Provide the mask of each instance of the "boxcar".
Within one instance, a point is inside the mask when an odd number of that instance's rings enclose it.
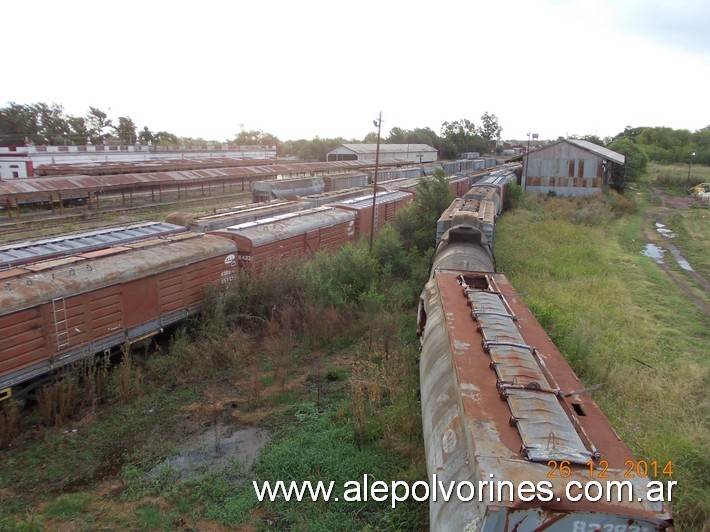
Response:
[[[321,249],[330,249],[339,247],[355,238],[355,214],[348,211],[326,207],[320,207],[245,223],[214,231],[213,234],[229,239],[235,242],[239,250],[238,259],[240,266],[259,268],[271,261],[315,252]]]
[[[302,200],[292,200],[279,199],[275,200],[238,206],[210,214],[199,216],[181,212],[171,213],[165,221],[183,226],[194,232],[204,233],[259,219],[306,209],[310,207],[310,203]]]
[[[62,258],[17,267],[0,272],[0,395],[8,398],[13,388],[84,357],[107,351],[116,346],[148,337],[198,311],[202,301],[204,288],[211,283],[225,282],[234,274],[236,251],[234,243],[223,238],[186,233],[85,252]]]
[[[323,176],[324,188],[324,192],[329,192],[346,189],[367,186],[369,177],[367,173],[345,173],[343,174],[329,174]]]
[[[438,246],[445,232],[457,223],[456,217],[461,213],[468,213],[476,219],[488,241],[490,248],[493,248],[496,214],[496,207],[494,202],[483,199],[476,199],[456,198],[446,210],[442,214],[437,222],[436,239],[436,245]]]
[[[394,223],[395,218],[395,213],[404,206],[412,201],[414,196],[409,193],[401,191],[395,192],[379,192],[375,200],[374,232],[379,231],[386,222]],[[354,226],[356,235],[360,237],[369,237],[371,231],[373,227],[373,200],[372,195],[367,197],[355,198],[331,205],[336,208],[354,212],[355,216]]]

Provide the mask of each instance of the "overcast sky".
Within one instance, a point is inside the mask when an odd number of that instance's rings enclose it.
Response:
[[[616,135],[627,126],[664,126],[694,130],[710,125],[710,2],[703,0],[573,0],[425,1],[362,0],[347,2],[306,0],[236,1],[144,1],[98,2],[35,0],[30,3],[8,2],[3,5],[4,66],[0,90],[0,104],[61,103],[68,115],[85,116],[90,105],[105,111],[116,123],[118,116],[129,116],[141,128],[221,141],[234,137],[241,127],[274,133],[280,140],[342,137],[360,140],[373,129],[372,120],[382,111],[384,136],[394,126],[406,129],[429,127],[439,134],[442,122],[466,118],[478,125],[484,111],[497,115],[504,139],[524,139],[529,131],[544,139],[576,134]]]

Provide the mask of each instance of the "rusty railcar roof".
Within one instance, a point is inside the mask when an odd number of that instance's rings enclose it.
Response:
[[[541,519],[547,524],[563,520],[573,514],[610,515],[615,523],[654,523],[654,530],[668,527],[670,517],[661,503],[651,502],[639,495],[648,492],[647,477],[626,478],[624,472],[633,455],[615,432],[598,406],[516,292],[502,274],[436,270],[423,295],[426,318],[421,353],[422,405],[428,471],[446,479],[473,481],[506,480],[518,485],[522,482],[552,482],[555,500],[544,504],[534,502],[527,505],[519,500],[484,501],[477,509],[482,520],[489,511],[485,508],[505,508],[509,515],[537,505],[539,515],[528,520]],[[631,481],[635,496],[631,502],[568,500],[565,495],[566,486],[573,481],[584,484],[591,480],[587,462],[601,458],[609,463],[606,473],[610,480]],[[432,503],[432,527],[471,521],[469,510]],[[571,462],[569,477],[549,478],[549,460]]]
[[[0,270],[16,265],[44,260],[50,257],[54,257],[80,253],[95,249],[110,247],[133,241],[184,232],[186,228],[163,222],[146,222],[142,223],[106,228],[85,232],[68,234],[57,237],[18,242],[0,246]]]
[[[233,257],[237,250],[233,241],[215,236],[184,233],[164,238],[140,241],[15,268],[6,272],[0,281],[0,315],[31,307],[62,297],[66,297],[168,270],[217,256]]]
[[[343,223],[354,224],[355,214],[354,212],[322,206],[311,209],[284,214],[241,224],[229,227],[220,231],[215,231],[215,234],[235,235],[250,241],[254,247],[285,239],[311,231]]]
[[[413,198],[413,194],[402,191],[388,191],[378,193],[375,199],[375,204],[380,205]],[[333,204],[333,206],[351,208],[359,210],[371,207],[373,203],[372,194],[367,196],[357,197],[341,201]]]

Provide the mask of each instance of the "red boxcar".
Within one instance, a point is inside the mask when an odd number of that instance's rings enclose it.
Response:
[[[413,200],[414,195],[410,193],[401,191],[395,192],[378,192],[375,202],[375,232],[379,231],[386,222],[394,223],[395,218],[395,213]],[[356,198],[333,204],[334,208],[352,211],[355,213],[355,231],[358,236],[369,237],[372,226],[372,216],[373,202],[372,195],[366,197]]]
[[[319,207],[245,223],[218,230],[211,233],[234,241],[239,251],[238,258],[240,265],[258,268],[271,261],[315,252],[321,249],[331,249],[339,247],[355,238],[355,214],[330,207]]]
[[[233,242],[218,237],[185,233],[178,235],[132,243],[23,266],[0,272],[0,399],[10,397],[12,388],[84,357],[107,351],[116,346],[148,337],[198,311],[203,299],[203,290],[208,284],[225,282],[232,277],[236,263],[236,248]]]

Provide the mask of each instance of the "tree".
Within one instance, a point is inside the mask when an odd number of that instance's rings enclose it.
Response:
[[[88,131],[88,135],[93,143],[100,143],[111,135],[108,130],[113,127],[112,120],[108,118],[107,114],[95,107],[90,107],[87,116],[86,123]]]
[[[419,182],[416,188],[416,196],[414,201],[398,212],[395,224],[404,245],[407,250],[414,248],[424,251],[434,246],[436,238],[436,223],[442,213],[451,203],[454,195],[442,171],[438,169],[432,177],[423,177]]]
[[[22,146],[25,142],[25,138],[34,142],[41,142],[40,129],[35,110],[29,105],[17,104],[11,101],[9,105],[10,106],[0,109],[0,145],[7,146]]]
[[[54,103],[50,105],[43,103],[37,103],[32,106],[40,129],[39,133],[48,144],[55,144],[66,143],[70,133],[70,127],[64,115],[64,110],[62,106]]]
[[[241,128],[240,132],[235,134],[234,144],[241,145],[260,145],[277,146],[280,141],[275,135],[261,130],[245,130]]]
[[[176,135],[163,131],[159,131],[154,134],[154,144],[164,146],[180,146],[180,139]]]
[[[138,136],[140,142],[146,144],[152,143],[154,139],[153,133],[150,130],[147,126],[144,126],[143,131],[142,129]]]
[[[85,117],[78,117],[70,116],[67,120],[69,131],[68,136],[72,143],[73,144],[86,144],[89,133]]]
[[[614,164],[612,168],[612,176],[610,184],[611,188],[616,190],[622,192],[629,181],[634,181],[641,177],[646,171],[649,160],[648,156],[645,151],[628,137],[618,137],[608,146],[611,149],[626,156],[625,166]]]
[[[115,127],[114,132],[115,136],[123,143],[127,145],[133,144],[138,138],[136,131],[136,125],[130,117],[118,117],[118,125]]]
[[[467,119],[463,119],[459,121],[447,122],[442,123],[441,135],[445,141],[450,141],[456,148],[456,152],[452,157],[446,145],[444,154],[440,153],[443,159],[448,159],[457,158],[460,153],[474,151],[482,153],[486,153],[490,151],[490,145],[489,141],[480,136],[473,122]]]
[[[491,143],[491,141],[496,141],[500,139],[500,135],[502,131],[502,128],[499,124],[496,115],[485,112],[481,117],[482,126],[477,129],[478,135],[486,139]]]

